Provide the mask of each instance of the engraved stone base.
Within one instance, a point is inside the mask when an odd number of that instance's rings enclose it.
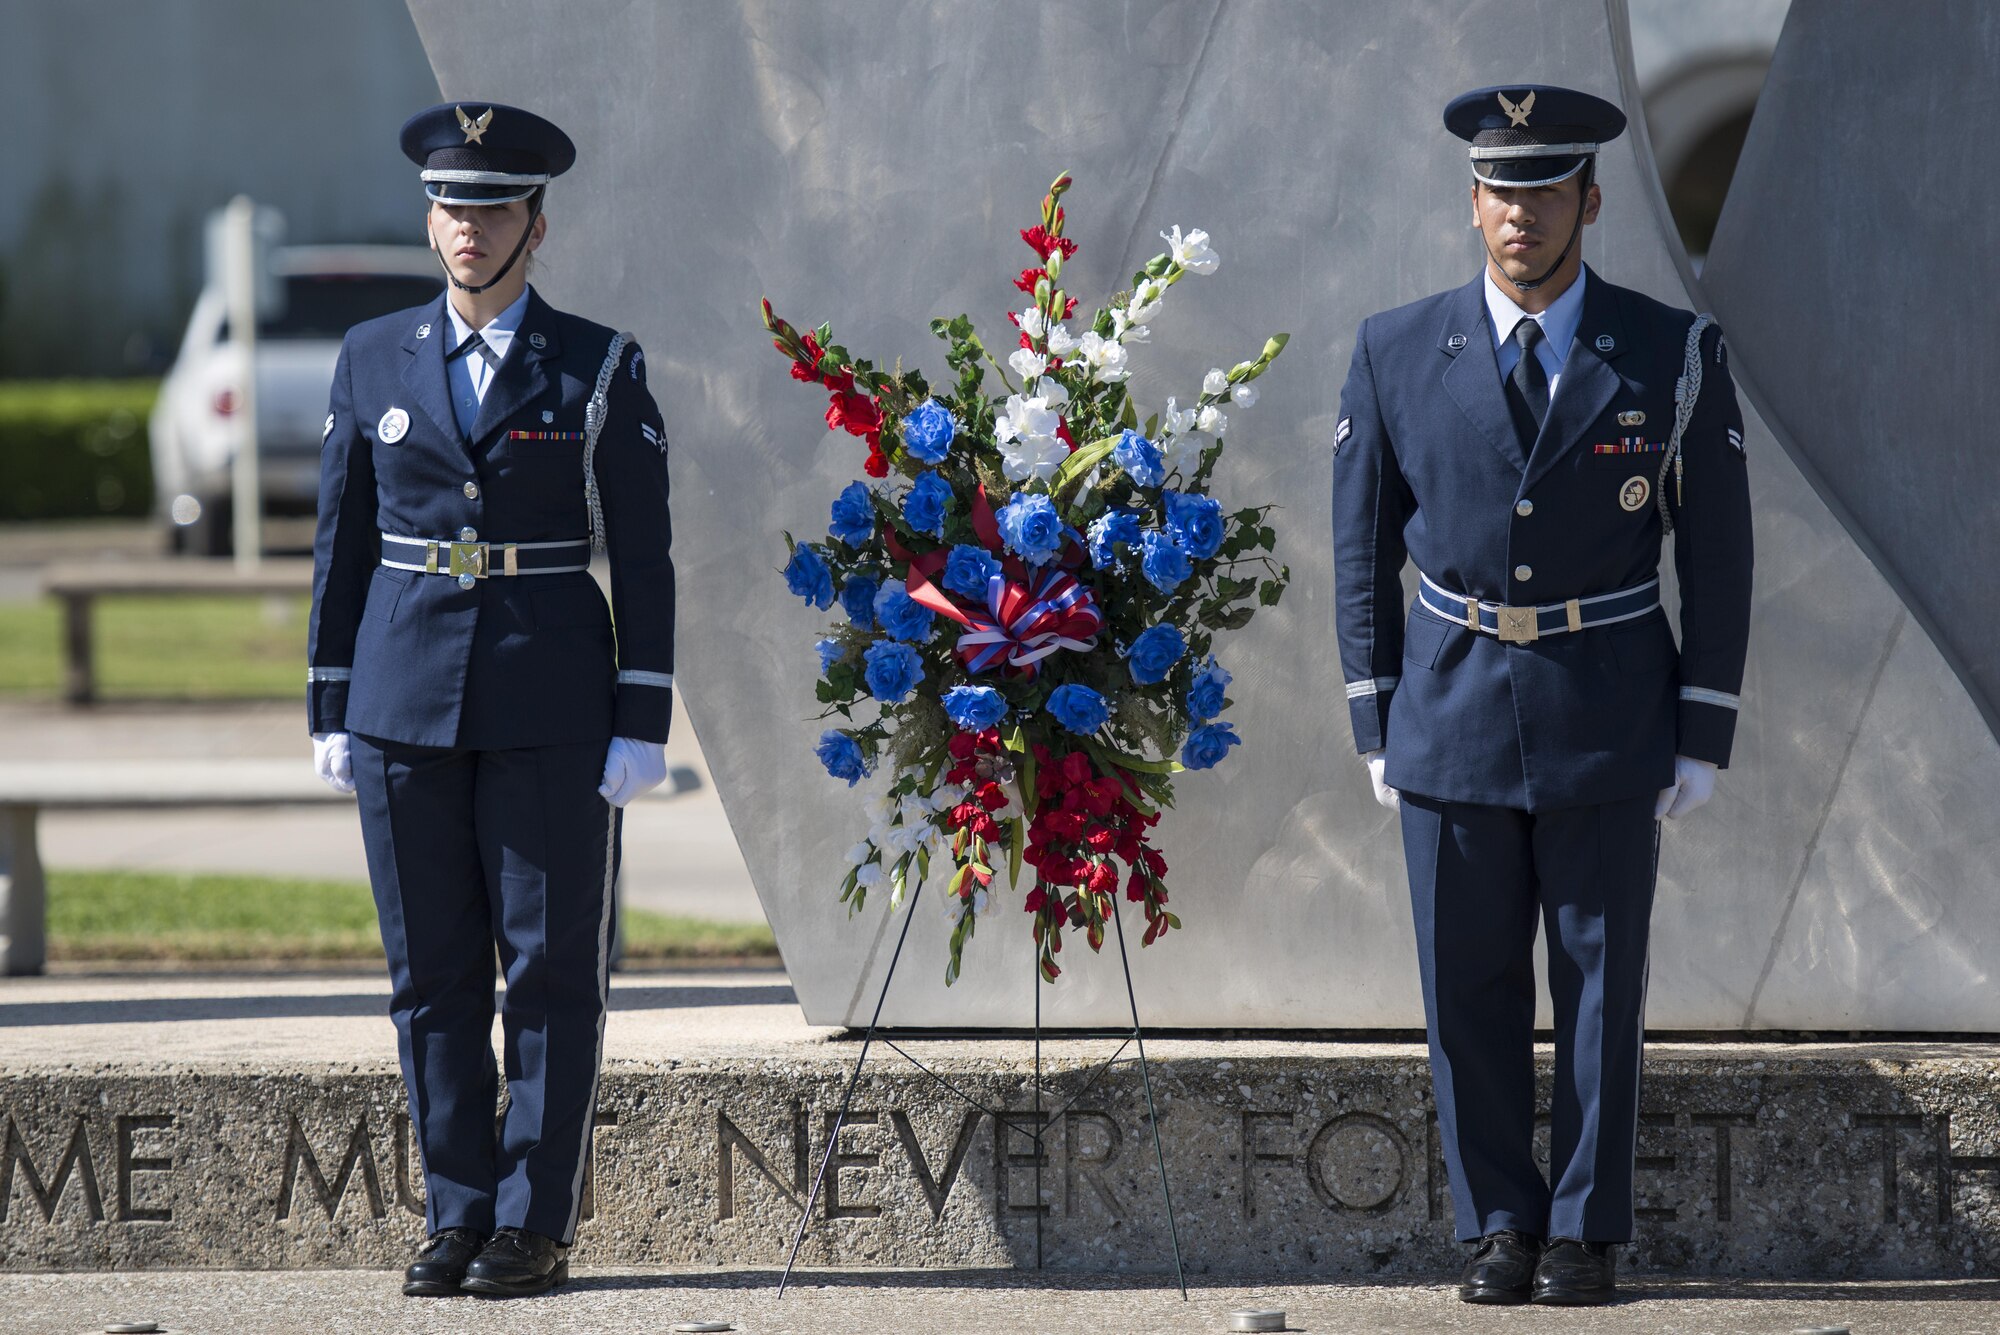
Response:
[[[2000,1050],[1956,1045],[1653,1045],[1646,1068],[1634,1269],[1758,1277],[1955,1277],[2000,1268]],[[398,1079],[385,1063],[262,1071],[242,1060],[230,1071],[9,1067],[0,1076],[0,1270],[400,1265],[422,1232],[422,1190]],[[1421,1047],[1402,1045],[1198,1040],[1148,1042],[1183,1251],[1191,1273],[1317,1276],[1454,1274],[1459,1262]],[[1137,1067],[1122,1065],[1086,1089],[1090,1060],[1116,1044],[1094,1039],[1054,1044],[1044,1108],[1051,1111],[1038,1173],[1032,1141],[955,1102],[893,1052],[876,1048],[801,1256],[810,1265],[1020,1267],[1043,1263],[1064,1270],[1170,1271],[1172,1258]],[[708,1049],[692,1060],[618,1061],[603,1081],[590,1207],[577,1254],[585,1264],[781,1264],[855,1044],[795,1041],[774,1048]],[[1025,1043],[916,1040],[908,1050],[1024,1129],[1035,1123]]]

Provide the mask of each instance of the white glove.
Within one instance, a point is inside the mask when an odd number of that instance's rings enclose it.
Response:
[[[615,737],[610,742],[598,791],[610,804],[622,808],[637,797],[663,783],[668,773],[663,744],[624,737]]]
[[[1714,763],[1685,756],[1676,756],[1674,784],[1658,793],[1655,810],[1655,818],[1677,819],[1690,813],[1708,802],[1713,794],[1717,767]]]
[[[1386,763],[1385,750],[1377,749],[1364,754],[1375,798],[1387,810],[1398,811],[1400,806],[1400,791],[1385,784],[1384,775]]]
[[[345,732],[313,733],[315,771],[319,777],[338,793],[351,794],[355,792],[352,770],[349,734]]]

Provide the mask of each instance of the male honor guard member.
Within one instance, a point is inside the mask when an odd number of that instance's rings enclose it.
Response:
[[[428,1241],[406,1273],[405,1294],[530,1294],[565,1280],[589,1159],[603,1032],[622,805],[663,779],[672,701],[674,598],[665,435],[636,344],[611,329],[553,309],[527,285],[526,258],[544,239],[543,192],[575,159],[571,140],[546,119],[502,104],[463,103],[427,109],[403,126],[402,150],[423,169],[429,239],[450,285],[432,304],[357,326],[348,333],[334,375],[324,437],[309,648],[309,710],[321,775],[359,798],[362,828],[393,988],[391,1008],[425,1179]],[[500,1010],[509,1105],[496,1134],[496,1065],[492,1042],[496,948],[506,982]],[[612,610],[589,570],[593,548],[608,555]]]
[[[1560,87],[1515,86],[1466,92],[1445,109],[1446,128],[1471,143],[1473,215],[1486,247],[1482,273],[1466,285],[1366,319],[1359,328],[1335,434],[1332,507],[1339,643],[1353,732],[1384,806],[1400,806],[1441,1139],[1460,1241],[1477,1242],[1459,1290],[1466,1302],[1596,1304],[1614,1296],[1613,1244],[1630,1240],[1650,917],[1660,825],[1705,802],[1730,752],[1747,641],[1752,550],[1742,426],[1719,331],[1711,321],[1610,283],[1581,263],[1580,235],[1600,209],[1594,155],[1625,128],[1624,114],[1604,100]],[[1549,1178],[1535,1164],[1533,945],[1538,911],[1547,937],[1555,1048]],[[1661,546],[1670,531],[1681,597],[1678,648],[1660,599]],[[1400,573],[1414,561],[1417,594],[1406,615]]]

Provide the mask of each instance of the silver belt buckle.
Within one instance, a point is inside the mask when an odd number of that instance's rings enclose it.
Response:
[[[461,542],[455,541],[450,544],[450,564],[448,573],[463,580],[468,576],[474,579],[485,579],[488,574],[488,544],[484,542]]]
[[[1501,642],[1522,644],[1535,642],[1539,636],[1539,623],[1537,611],[1534,607],[1509,607],[1503,606],[1496,609],[1497,625],[1497,637]]]

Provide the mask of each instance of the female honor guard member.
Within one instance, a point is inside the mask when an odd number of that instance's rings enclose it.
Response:
[[[405,1294],[532,1294],[564,1280],[586,1173],[601,1052],[621,806],[663,780],[672,698],[674,599],[665,436],[636,345],[610,329],[552,309],[528,286],[524,257],[545,239],[544,189],[575,160],[571,140],[546,119],[505,105],[464,103],[424,110],[402,128],[402,150],[424,169],[428,237],[450,284],[436,302],[351,329],[336,367],[324,437],[309,651],[309,709],[320,773],[358,801],[393,990],[391,1009],[426,1181],[429,1240],[406,1274]],[[506,984],[501,1013],[509,1103],[496,1137],[496,1066],[491,1040],[496,945]],[[616,625],[588,568],[593,546],[608,553]]]
[[[1648,939],[1661,816],[1679,817],[1705,801],[1730,753],[1746,648],[1751,580],[1751,528],[1741,420],[1718,331],[1709,321],[1608,282],[1582,264],[1579,239],[1600,208],[1594,154],[1625,127],[1622,112],[1603,100],[1564,88],[1517,86],[1467,92],[1446,108],[1445,126],[1471,143],[1473,216],[1486,244],[1484,272],[1467,285],[1367,319],[1359,329],[1336,430],[1332,506],[1339,643],[1353,732],[1384,805],[1400,802],[1441,1139],[1461,1241],[1478,1241],[1459,1292],[1467,1302],[1601,1303],[1614,1294],[1613,1244],[1630,1240]],[[1534,1159],[1533,947],[1538,906],[1546,932],[1556,1033],[1549,1178]],[[1679,649],[1660,605],[1658,565],[1670,530],[1681,597]],[[1418,596],[1405,621],[1400,573],[1408,558],[1418,567]]]

